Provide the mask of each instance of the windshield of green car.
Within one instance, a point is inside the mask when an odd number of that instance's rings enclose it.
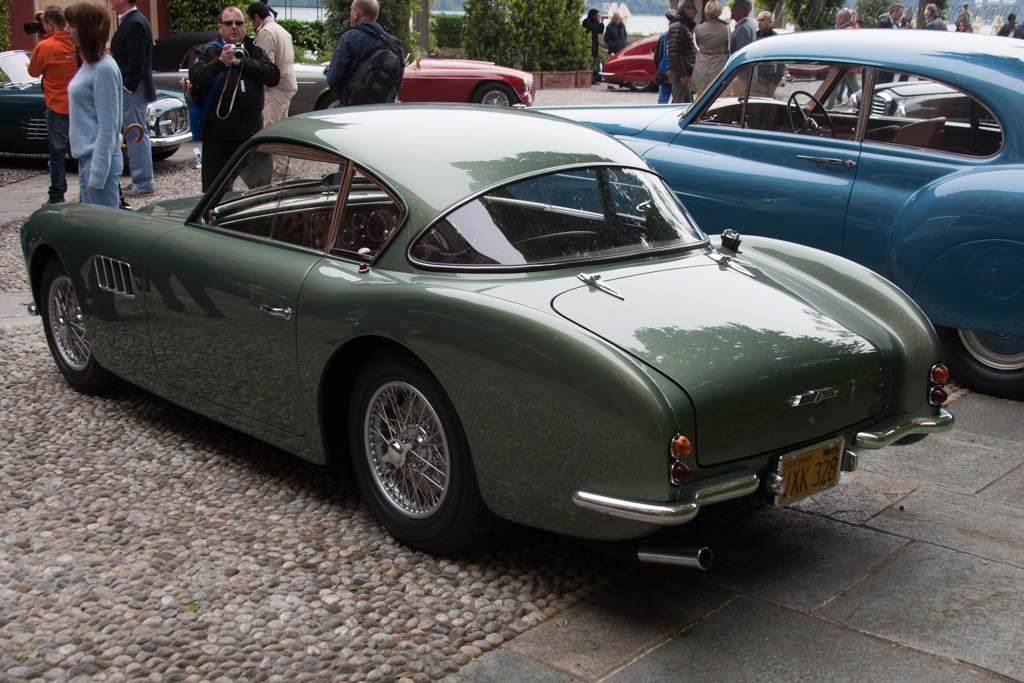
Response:
[[[516,267],[632,255],[699,245],[707,240],[663,180],[651,172],[631,168],[590,167],[558,171],[515,181],[492,189],[457,208],[431,226],[414,244],[409,252],[413,260],[426,264],[486,267]]]

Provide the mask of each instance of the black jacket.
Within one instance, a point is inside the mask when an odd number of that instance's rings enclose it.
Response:
[[[151,26],[143,14],[137,9],[128,12],[110,40],[110,51],[121,72],[124,88],[133,94],[141,87],[145,88],[147,102],[155,102],[156,96],[152,72],[153,38]]]
[[[670,23],[667,33],[667,50],[669,71],[674,73],[677,78],[684,76],[688,77],[692,74],[696,57],[696,46],[692,33],[693,24],[682,13],[670,9],[665,13]]]
[[[219,40],[205,45],[196,50],[196,60],[189,69],[189,80],[200,89],[202,104],[209,98],[213,98],[205,124],[204,139],[246,139],[261,129],[264,94],[263,86],[273,87],[278,84],[280,76],[278,68],[260,48],[254,44],[251,37],[244,38],[245,54],[239,66],[226,66],[219,58],[223,45]],[[217,74],[221,78],[215,91],[211,93],[210,89]]]

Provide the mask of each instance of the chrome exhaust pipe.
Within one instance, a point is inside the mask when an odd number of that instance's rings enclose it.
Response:
[[[28,305],[27,310],[28,314],[32,316],[38,316],[39,314],[38,308],[35,303],[31,303],[33,304]]]
[[[687,549],[674,549],[641,547],[637,551],[637,559],[642,562],[703,570],[709,569],[713,561],[713,552],[707,547]]]

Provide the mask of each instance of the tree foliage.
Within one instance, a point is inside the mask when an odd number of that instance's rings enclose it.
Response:
[[[465,22],[464,15],[460,14],[435,14],[430,17],[431,30],[439,48],[459,48],[463,46]]]
[[[419,0],[381,0],[379,16],[377,22],[386,32],[396,37],[407,53],[411,48],[415,38],[409,27],[412,13],[419,5]],[[324,22],[328,50],[333,49],[342,33],[350,27],[350,14],[351,0],[324,0],[323,5],[328,12]]]
[[[466,13],[464,46],[467,58],[485,60],[528,71],[585,69],[589,64],[589,37],[580,24],[580,18],[583,13],[583,0],[465,0]]]
[[[300,47],[315,54],[319,54],[329,47],[333,48],[333,44],[328,47],[325,29],[325,22],[320,20],[312,21],[304,21],[293,19],[277,19],[276,22],[290,34],[295,47]]]
[[[12,45],[11,28],[11,23],[10,0],[0,0],[0,51],[10,50]]]
[[[170,16],[170,29],[172,33],[176,33],[217,30],[220,14],[225,5],[221,0],[168,0],[168,8]]]

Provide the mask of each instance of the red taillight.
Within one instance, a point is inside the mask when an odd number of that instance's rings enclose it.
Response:
[[[670,451],[671,456],[676,459],[681,459],[689,455],[692,451],[692,445],[688,438],[678,434],[672,439]]]
[[[677,460],[671,463],[670,468],[670,481],[673,485],[678,486],[688,481],[691,473],[687,465]]]
[[[935,386],[930,389],[929,398],[930,403],[935,406],[940,406],[948,399],[948,395],[945,389],[940,386]]]
[[[943,384],[949,380],[950,376],[948,368],[944,364],[940,363],[932,366],[930,373],[930,378],[933,383],[938,384]]]

